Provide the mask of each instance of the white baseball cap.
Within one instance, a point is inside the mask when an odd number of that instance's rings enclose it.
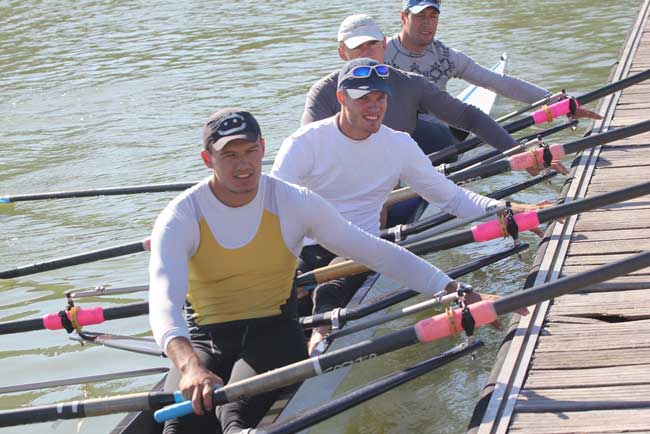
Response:
[[[338,37],[338,42],[344,42],[348,48],[353,49],[366,42],[371,41],[383,41],[384,36],[381,30],[375,21],[367,15],[363,14],[355,14],[344,19],[339,28]]]

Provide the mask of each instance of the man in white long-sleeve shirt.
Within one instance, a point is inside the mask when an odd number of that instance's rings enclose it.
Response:
[[[441,90],[446,91],[448,81],[453,78],[458,78],[488,89],[508,98],[530,104],[551,94],[547,89],[510,75],[496,73],[481,65],[465,54],[449,47],[439,40],[435,39],[441,7],[440,0],[404,0],[400,14],[401,20],[401,32],[388,39],[385,54],[385,62],[397,68],[424,76]],[[580,107],[575,116],[601,119],[598,114]],[[415,137],[426,135],[427,123],[418,122]],[[423,115],[424,119],[432,120],[429,116]]]
[[[307,236],[339,255],[351,258],[390,276],[411,288],[430,294],[444,290],[455,291],[458,285],[443,272],[402,248],[373,236],[344,220],[333,206],[311,191],[262,174],[261,163],[265,145],[258,123],[250,113],[238,108],[227,108],[214,113],[203,127],[204,149],[200,152],[204,163],[211,171],[211,176],[177,197],[165,208],[156,221],[151,239],[150,280],[150,322],[154,336],[173,363],[164,388],[169,391],[180,389],[185,397],[192,400],[195,415],[167,422],[164,433],[217,432],[217,419],[224,434],[240,433],[257,424],[272,403],[276,394],[270,393],[219,406],[211,416],[213,387],[224,382],[235,382],[301,360],[307,356],[303,332],[297,320],[296,293],[293,283],[299,253]]]
[[[346,63],[339,72],[337,98],[341,107],[340,112],[332,117],[305,125],[285,140],[279,150],[271,174],[289,182],[309,188],[331,202],[344,218],[372,234],[378,234],[380,229],[380,213],[383,205],[392,189],[401,180],[413,188],[431,204],[459,217],[469,217],[485,214],[487,207],[498,206],[499,202],[458,187],[436,171],[428,159],[408,134],[394,130],[382,124],[390,91],[388,81],[389,67],[369,58],[357,58]],[[350,277],[319,285],[313,292],[312,299],[316,313],[345,305],[362,283],[362,279]],[[312,242],[302,250],[300,271],[304,272],[327,264],[335,258],[335,254]],[[327,331],[326,327],[313,330],[310,349],[319,342]],[[514,203],[513,208],[518,212],[538,207]]]

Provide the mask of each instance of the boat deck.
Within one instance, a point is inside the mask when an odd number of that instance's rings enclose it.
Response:
[[[479,412],[483,414],[479,424],[475,419],[470,428],[471,433],[650,433],[650,268],[579,291],[537,306],[531,315],[521,318],[500,355],[501,367],[492,372],[492,383],[486,387]],[[528,284],[538,284],[590,269],[650,248],[650,196],[581,214],[549,228],[545,241],[541,246]],[[596,195],[650,180],[650,134],[645,134],[611,143],[579,155],[574,162],[574,175],[565,187],[566,201]],[[650,119],[650,82],[645,81],[603,101],[600,111],[605,118],[594,126],[593,132],[600,132]],[[620,55],[619,62],[609,78],[613,81],[650,68],[650,0],[644,0]]]

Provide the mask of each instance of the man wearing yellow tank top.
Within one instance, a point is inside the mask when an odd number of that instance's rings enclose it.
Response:
[[[218,432],[217,422],[225,434],[246,432],[257,424],[275,399],[275,392],[220,406],[212,413],[212,392],[215,385],[237,381],[307,358],[305,338],[297,319],[295,290],[293,282],[298,256],[306,236],[338,255],[366,264],[371,268],[424,293],[433,294],[441,290],[454,291],[458,284],[435,267],[400,247],[371,235],[348,222],[324,199],[307,189],[261,174],[261,162],[265,146],[259,125],[250,113],[238,108],[227,108],[215,112],[203,126],[204,148],[200,155],[211,175],[173,200],[158,217],[152,235],[150,267],[150,321],[154,336],[174,364],[165,384],[165,390],[181,390],[186,398],[191,400],[196,414],[167,422],[164,433]]]

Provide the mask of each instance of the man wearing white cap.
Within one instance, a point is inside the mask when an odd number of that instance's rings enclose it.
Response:
[[[412,134],[416,127],[418,113],[428,113],[455,127],[473,132],[487,143],[500,150],[505,150],[515,145],[515,140],[506,131],[487,115],[475,107],[464,103],[438,88],[421,75],[390,68],[389,85],[393,91],[389,98],[384,124],[390,128]],[[366,15],[358,14],[347,17],[340,25],[338,36],[339,45],[338,52],[343,61],[363,57],[371,58],[383,64],[386,41],[381,30],[374,20]],[[336,97],[337,81],[337,72],[333,72],[324,77],[312,86],[307,96],[305,107],[302,117],[301,125],[330,117],[339,112],[340,105]],[[428,154],[454,143],[454,139],[446,126],[436,136],[418,142],[423,151]]]

